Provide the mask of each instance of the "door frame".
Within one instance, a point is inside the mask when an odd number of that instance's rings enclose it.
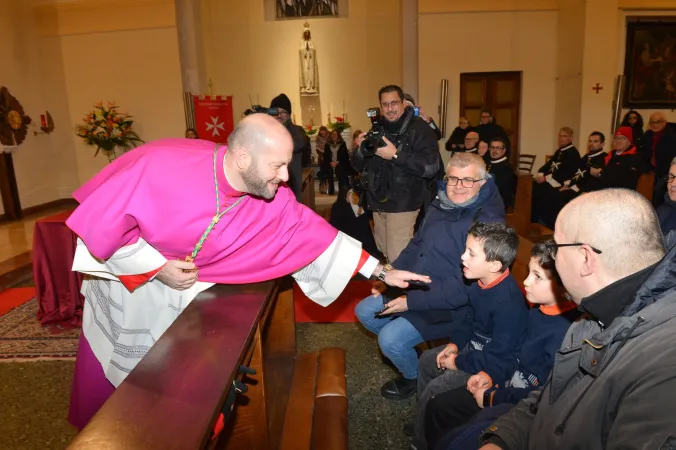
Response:
[[[490,109],[495,115],[495,98],[489,93],[489,89],[486,85],[489,81],[489,77],[509,76],[510,77],[518,76],[519,82],[517,86],[517,94],[518,102],[516,106],[517,109],[518,129],[513,131],[517,139],[514,143],[510,136],[511,151],[509,160],[513,167],[518,167],[518,159],[521,152],[521,140],[520,131],[522,119],[521,115],[522,113],[521,107],[522,103],[523,81],[523,71],[493,71],[491,72],[466,72],[460,73],[459,86],[460,95],[459,96],[459,117],[464,116],[466,107],[477,108],[477,107]],[[482,92],[483,96],[481,105],[465,103],[465,97],[462,92],[463,86],[465,81],[474,77],[479,78],[483,78],[483,83]]]

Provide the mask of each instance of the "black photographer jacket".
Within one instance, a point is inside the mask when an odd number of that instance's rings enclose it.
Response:
[[[438,173],[441,167],[441,158],[438,150],[437,137],[429,124],[419,117],[413,117],[403,136],[396,137],[407,116],[407,110],[398,121],[391,123],[384,120],[385,135],[399,150],[396,158],[389,160],[374,156],[367,161],[367,170],[378,174],[375,183],[382,192],[378,196],[374,195],[374,189],[371,185],[366,191],[367,208],[372,211],[379,211],[393,213],[414,211],[422,207],[425,200],[428,195],[428,185]]]

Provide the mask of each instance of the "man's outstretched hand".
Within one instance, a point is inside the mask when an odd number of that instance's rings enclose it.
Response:
[[[155,277],[169,287],[178,290],[184,290],[189,288],[197,282],[198,274],[195,264],[178,260],[169,260],[162,268]]]
[[[432,282],[429,276],[421,275],[407,271],[394,269],[389,271],[385,276],[383,281],[390,286],[395,286],[401,288],[405,288],[409,287],[408,281],[418,281],[427,284]]]

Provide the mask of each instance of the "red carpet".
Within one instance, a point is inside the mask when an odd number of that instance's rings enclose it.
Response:
[[[19,306],[27,302],[36,296],[35,289],[34,287],[25,287],[23,288],[10,288],[0,291],[0,315],[5,314],[14,308]]]
[[[371,293],[371,282],[364,280],[357,281],[353,280],[347,286],[339,298],[327,307],[320,306],[305,296],[300,288],[294,283],[293,291],[295,311],[295,321],[298,323],[306,322],[323,323],[346,322],[356,322],[357,320],[354,314],[354,309],[356,304]]]

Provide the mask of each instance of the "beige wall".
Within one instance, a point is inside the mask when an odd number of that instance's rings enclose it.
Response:
[[[439,102],[439,85],[442,78],[449,79],[449,113],[447,125],[447,137],[457,124],[459,112],[459,88],[460,74],[468,72],[522,71],[521,139],[521,152],[539,155],[535,166],[542,164],[544,155],[553,150],[557,54],[557,11],[520,11],[515,12],[455,13],[432,13],[419,15],[419,46],[420,102],[429,112],[434,112]],[[447,158],[447,152],[441,152]]]
[[[78,2],[72,1],[40,6],[35,10],[43,53],[48,62],[46,66],[61,82],[60,89],[55,89],[62,99],[61,106],[68,116],[58,125],[69,130],[69,140],[63,139],[62,146],[71,148],[74,153],[78,185],[84,183],[108,163],[107,158],[101,154],[94,159],[95,148],[88,147],[74,133],[74,128],[97,101],[115,101],[124,112],[134,115],[134,128],[143,140],[148,141],[171,136],[182,136],[185,128],[177,37],[173,1],[161,0],[148,0],[141,2],[130,2],[122,0],[111,0],[104,3],[88,0]]]
[[[239,0],[206,0],[203,8],[208,76],[213,80],[215,94],[232,95],[235,120],[239,119],[241,112],[249,106],[249,94],[255,104],[260,98],[260,103],[267,106],[273,97],[283,92],[292,100],[297,123],[301,122],[298,69],[299,65],[298,52],[302,38],[304,20],[264,21],[264,1],[246,2]],[[402,84],[401,51],[401,6],[399,0],[350,1],[348,18],[308,20],[317,52],[322,118],[324,124],[330,108],[332,116],[346,112],[353,127],[367,128],[369,123],[365,113],[368,108],[377,105],[377,91],[385,84]],[[346,111],[342,111],[343,99],[346,103]]]
[[[19,2],[12,0],[0,0],[0,48],[5,62],[2,66],[0,81],[22,104],[25,111],[33,120],[27,138],[13,155],[14,164],[21,203],[24,208],[51,201],[69,195],[71,188],[77,184],[74,168],[74,158],[71,148],[62,144],[68,133],[60,120],[64,117],[63,99],[58,97],[53,90],[60,80],[51,77],[52,73],[46,69],[44,56],[40,49],[32,7],[28,2]],[[48,109],[56,121],[61,122],[55,132],[50,135],[41,134],[34,137],[34,131],[39,131],[40,115]]]

